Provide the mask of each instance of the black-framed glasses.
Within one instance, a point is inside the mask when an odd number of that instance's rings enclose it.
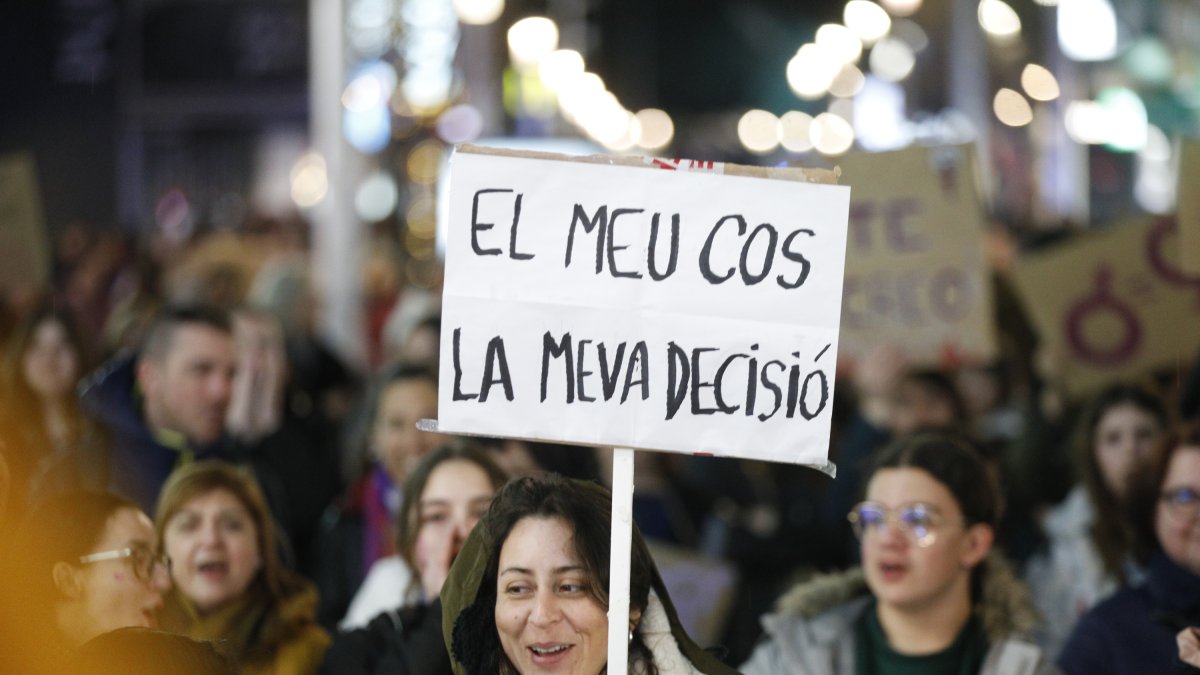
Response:
[[[1181,487],[1163,492],[1160,497],[1161,502],[1166,506],[1168,512],[1174,517],[1185,520],[1200,514],[1200,492],[1190,487]]]
[[[140,546],[133,546],[98,552],[79,557],[79,564],[90,564],[110,560],[128,559],[136,577],[143,582],[149,583],[153,580],[156,569],[161,566],[169,575],[171,564],[170,558],[164,553],[154,554],[147,548]]]
[[[933,544],[936,539],[936,529],[946,521],[935,506],[921,502],[904,504],[893,509],[877,502],[865,501],[854,506],[847,517],[851,524],[857,538],[862,541],[868,532],[880,533],[886,527],[896,527],[914,544],[919,547],[927,547]]]

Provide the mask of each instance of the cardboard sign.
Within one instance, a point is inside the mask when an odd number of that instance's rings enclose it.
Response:
[[[1200,139],[1190,139],[1182,143],[1177,194],[1181,252],[1180,267],[1183,272],[1200,276],[1200,192],[1196,189],[1200,180]]]
[[[438,429],[442,431],[598,445],[732,456],[828,467],[827,452],[836,359],[849,188],[799,181],[810,177],[802,169],[756,170],[760,175],[793,178],[781,181],[741,175],[748,168],[709,163],[582,161],[461,148],[452,157],[443,309]]]
[[[49,282],[50,248],[44,223],[41,200],[33,159],[26,154],[0,156],[0,251],[4,252],[4,265],[0,266],[0,288],[29,287],[44,289]]]
[[[916,147],[893,152],[848,155],[839,161],[844,181],[852,187],[841,331],[841,357],[854,360],[878,344],[890,343],[902,350],[912,363],[936,365],[950,360],[991,358],[996,350],[991,297],[984,257],[983,222],[971,145],[934,148]]]
[[[1015,281],[1046,348],[1057,360],[1066,392],[1076,395],[1085,394],[1114,381],[1138,377],[1155,368],[1192,362],[1200,340],[1200,276],[1185,274],[1179,267],[1179,230],[1175,219],[1147,217],[1092,234],[1082,235],[1072,242],[1020,262],[1015,271]]]

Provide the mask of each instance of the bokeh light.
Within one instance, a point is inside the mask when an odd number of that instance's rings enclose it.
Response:
[[[299,208],[310,208],[320,202],[325,196],[328,190],[328,184],[325,160],[318,152],[308,152],[300,157],[293,166],[290,175],[291,188],[290,192],[292,199]]]
[[[851,0],[845,5],[843,16],[845,25],[860,38],[864,45],[870,46],[889,33],[891,25],[891,19],[881,6],[868,0]]]
[[[789,85],[793,92],[802,99],[813,100],[825,95],[840,69],[842,64],[817,44],[804,44],[787,64],[786,77]]]
[[[856,63],[861,56],[863,47],[862,40],[848,28],[840,24],[824,24],[817,29],[814,42],[829,57],[843,63]]]
[[[868,61],[871,72],[880,79],[891,82],[899,82],[908,76],[912,71],[915,65],[915,55],[910,47],[900,40],[889,37],[879,41],[871,51]]]
[[[504,0],[453,0],[454,9],[460,21],[465,24],[472,25],[486,25],[494,22],[502,15],[505,5]]]
[[[852,64],[847,64],[842,67],[829,86],[829,93],[835,97],[850,98],[858,94],[862,89],[865,83],[865,77],[861,70]]]
[[[535,16],[521,19],[510,27],[507,34],[507,40],[511,59],[518,67],[535,65],[544,57],[554,51],[558,45],[559,32],[556,24],[548,18]]]
[[[977,16],[980,27],[991,37],[1003,41],[1011,40],[1019,36],[1021,29],[1021,20],[1013,8],[1002,0],[981,0],[977,9]]]
[[[1021,84],[1027,95],[1031,98],[1038,101],[1052,101],[1060,96],[1060,89],[1057,80],[1049,70],[1042,66],[1030,63],[1026,65],[1021,74]]]
[[[840,116],[828,113],[822,113],[815,117],[810,127],[810,138],[815,149],[824,155],[835,156],[843,154],[853,146],[854,138],[854,133],[852,125]]]
[[[883,7],[893,16],[902,17],[910,16],[920,9],[923,3],[922,0],[882,0]]]
[[[782,133],[779,119],[773,114],[765,110],[753,109],[743,114],[739,120],[737,127],[738,138],[744,148],[755,154],[767,154],[779,146]]]
[[[376,171],[363,180],[355,193],[354,200],[355,212],[361,220],[368,223],[382,220],[392,214],[396,208],[399,196],[398,186],[394,178],[388,173],[381,171]]]
[[[659,109],[650,108],[637,111],[636,116],[640,125],[641,135],[638,145],[646,150],[658,150],[666,147],[673,140],[674,132],[674,125],[672,120],[666,112]]]
[[[1009,88],[1002,88],[996,94],[993,101],[993,111],[1000,122],[1008,126],[1017,127],[1028,125],[1033,119],[1032,109],[1029,103],[1021,93]]]
[[[443,112],[438,118],[436,124],[436,130],[439,137],[450,144],[468,142],[474,140],[482,133],[484,122],[482,115],[478,109],[469,104],[461,104],[452,107]]]
[[[1114,10],[1109,0],[1060,0],[1057,11],[1057,26],[1059,47],[1067,57],[1077,61],[1101,61],[1113,58],[1117,50],[1117,24]]]
[[[538,64],[538,73],[544,86],[552,92],[557,92],[567,83],[584,72],[586,63],[580,53],[574,50],[561,49],[553,51],[540,60]]]
[[[809,114],[799,111],[789,111],[780,117],[780,122],[782,133],[781,143],[786,150],[793,152],[806,152],[814,148],[810,135],[810,129],[813,119]]]

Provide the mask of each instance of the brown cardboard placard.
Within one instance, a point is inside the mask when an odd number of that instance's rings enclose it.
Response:
[[[1021,261],[1014,270],[1014,279],[1067,394],[1084,395],[1111,382],[1137,377],[1157,368],[1190,363],[1200,345],[1200,278],[1186,274],[1179,268],[1178,226],[1174,218],[1141,217],[1095,233],[1081,235],[1073,241]]]
[[[888,343],[900,349],[914,365],[990,359],[996,351],[991,295],[984,255],[984,222],[977,185],[974,153],[969,145],[938,147],[915,147],[893,152],[848,155],[840,160],[843,183],[852,186],[842,314],[840,356],[853,361],[875,346]]]
[[[15,287],[43,289],[49,284],[50,264],[50,245],[45,226],[40,192],[33,157],[27,154],[0,155],[0,251],[4,252],[5,265],[0,266],[0,289],[10,289]]]
[[[1182,143],[1177,193],[1178,217],[1180,228],[1179,242],[1181,251],[1180,268],[1186,273],[1200,275],[1200,139],[1187,139]]]

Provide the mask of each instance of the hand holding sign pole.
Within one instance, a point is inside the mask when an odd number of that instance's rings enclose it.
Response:
[[[610,607],[609,673],[625,673],[628,623],[633,448],[738,457],[808,465],[833,475],[827,455],[840,313],[849,188],[834,185],[830,172],[644,161],[639,159],[517,155],[468,147],[457,150],[451,168],[438,419],[439,431],[615,447]]]

